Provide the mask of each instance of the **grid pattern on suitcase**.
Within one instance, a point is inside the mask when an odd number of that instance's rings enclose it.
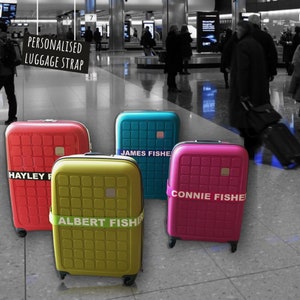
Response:
[[[239,234],[242,218],[241,218],[244,202],[234,202],[181,199],[177,199],[175,218],[176,222],[176,231],[179,236],[201,237],[203,239],[227,239],[231,239]],[[245,193],[245,191],[241,191],[242,165],[242,161],[241,157],[235,156],[226,156],[226,157],[207,155],[208,156],[198,155],[189,156],[184,154],[180,160],[180,168],[178,178],[180,183],[179,188],[182,191],[191,191],[217,193],[232,194]]]
[[[93,272],[125,272],[130,266],[130,248],[131,230],[125,229],[105,229],[89,227],[69,226],[58,227],[59,233],[61,260],[63,267],[68,270],[83,270]],[[85,217],[108,218],[117,218],[128,217],[130,210],[130,205],[127,198],[130,197],[129,179],[125,176],[98,176],[65,175],[59,174],[57,180],[59,186],[57,190],[58,194],[57,202],[59,215]]]
[[[40,178],[42,173],[46,172],[50,174],[54,162],[60,156],[73,154],[79,152],[78,145],[78,139],[75,134],[70,133],[54,134],[41,134],[35,133],[31,134],[25,133],[12,133],[9,137],[9,144],[10,170],[20,172],[24,172],[36,173],[35,177]],[[10,184],[12,187],[15,196],[13,200],[16,204],[16,210],[18,222],[27,229],[32,226],[42,229],[51,229],[51,225],[49,222],[49,208],[51,204],[51,193],[50,180],[18,180],[10,179]]]
[[[136,150],[145,151],[136,155],[130,155],[137,161],[142,173],[144,193],[145,197],[165,197],[166,181],[168,176],[169,162],[171,151],[177,141],[175,136],[176,130],[174,121],[170,120],[152,120],[144,120],[136,121],[128,120],[121,123],[121,140],[122,150]]]

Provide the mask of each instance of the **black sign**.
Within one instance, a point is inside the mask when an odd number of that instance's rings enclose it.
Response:
[[[58,70],[82,73],[88,73],[89,61],[89,53],[90,47],[89,43],[77,41],[63,40],[44,36],[32,35],[25,35],[23,43],[23,58],[22,63],[25,65],[54,69]]]
[[[124,26],[124,38],[125,42],[130,42],[130,21],[125,21]]]
[[[215,51],[218,43],[219,37],[219,16],[218,12],[198,12],[197,15],[197,51],[200,52],[210,52]]]
[[[13,19],[15,19],[16,15],[17,4],[9,3],[0,3],[0,15],[1,21],[5,22],[6,24],[10,24],[10,20]]]
[[[142,21],[143,27],[143,29],[148,26],[149,28],[149,30],[152,36],[152,38],[155,38],[155,22],[151,20],[144,20],[146,21]]]

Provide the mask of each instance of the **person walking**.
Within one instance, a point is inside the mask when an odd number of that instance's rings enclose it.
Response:
[[[155,46],[155,41],[153,38],[151,33],[149,29],[149,26],[146,26],[142,35],[140,43],[143,47],[145,56],[151,56],[153,52],[153,46]]]
[[[270,34],[265,31],[261,30],[261,23],[260,18],[258,15],[254,14],[249,16],[249,21],[252,25],[253,26],[252,31],[252,35],[255,40],[260,43],[264,51],[265,58],[266,76],[266,80],[268,87],[267,87],[269,90],[269,82],[273,81],[275,76],[277,75],[277,71],[278,55],[274,42]]]
[[[300,102],[300,45],[298,45],[294,53],[292,61],[293,69],[292,77],[291,80],[289,88],[289,93],[292,94],[292,98],[298,102]],[[298,115],[300,113],[300,109],[299,111]]]
[[[133,28],[133,37],[135,41],[138,41],[138,32],[136,28]]]
[[[166,40],[166,62],[165,71],[167,74],[167,81],[168,91],[171,92],[181,92],[177,87],[176,80],[176,76],[178,72],[182,69],[182,62],[181,39],[179,34],[177,25],[172,25],[168,33]]]
[[[292,43],[293,37],[291,30],[288,28],[283,32],[280,38],[279,45],[280,43],[283,47],[283,53],[282,57],[284,64],[285,62],[285,67],[288,75],[291,75],[293,70],[292,69],[291,60],[292,62],[293,52],[293,47]]]
[[[7,25],[4,23],[0,23],[0,89],[4,87],[7,97],[9,106],[8,115],[8,120],[5,121],[5,125],[9,125],[13,122],[17,121],[17,102],[15,94],[14,77],[16,71],[14,66],[7,65],[7,61],[5,57],[6,53],[5,52],[5,45],[7,41]]]
[[[28,29],[27,26],[24,30],[23,37],[24,37],[30,34]]]
[[[84,37],[85,38],[85,42],[91,43],[93,39],[93,33],[90,26],[88,26],[85,32]]]
[[[69,27],[67,34],[66,35],[66,39],[69,40],[74,40],[74,34],[71,27],[70,29]]]
[[[236,30],[225,44],[223,50],[222,48],[221,63],[221,68],[230,75],[231,71],[231,65],[233,57],[233,53],[235,53],[235,48],[238,42],[237,34]],[[230,77],[229,79],[229,83],[231,81]],[[226,86],[226,81],[225,83],[225,88]],[[230,85],[227,86],[230,87]]]
[[[97,29],[96,27],[96,29],[94,33],[94,39],[96,46],[96,51],[100,51],[101,49],[101,42],[102,38],[101,34],[98,27]]]
[[[219,46],[219,50],[221,53],[221,59],[220,70],[224,75],[225,88],[229,89],[229,74],[230,58],[226,57],[227,53],[228,52],[224,51],[225,47],[232,37],[233,34],[231,29],[229,28],[228,27],[225,31],[225,35],[222,38]],[[228,53],[229,57],[231,56],[231,53]]]
[[[296,49],[300,43],[300,28],[299,26],[295,26],[295,30],[294,28],[295,33],[292,40],[293,56],[294,54],[296,50]]]
[[[188,71],[188,64],[192,56],[192,49],[191,44],[193,40],[191,37],[191,33],[188,30],[188,26],[186,25],[182,25],[180,33],[181,41],[182,61],[183,59],[182,65],[182,69],[180,72],[180,74],[185,74],[189,75],[190,74]]]
[[[237,42],[233,48],[233,52],[231,64],[230,83],[229,117],[231,126],[236,128],[240,131],[240,135],[244,138],[244,145],[249,154],[249,158],[253,160],[256,149],[261,145],[261,141],[259,137],[255,135],[253,130],[249,126],[247,122],[246,113],[247,113],[242,104],[243,101],[250,101],[255,107],[263,104],[270,103],[268,96],[269,91],[268,90],[266,80],[266,67],[264,52],[262,46],[251,36],[252,25],[247,21],[240,21],[237,25]]]

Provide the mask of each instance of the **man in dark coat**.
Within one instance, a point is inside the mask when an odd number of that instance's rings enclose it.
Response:
[[[300,27],[298,26],[296,26],[294,30],[295,30],[295,34],[294,34],[292,42],[293,54],[294,56],[294,54],[296,50],[296,49],[300,43]]]
[[[4,87],[6,93],[9,106],[8,115],[8,120],[5,121],[5,125],[9,125],[13,122],[17,121],[17,101],[15,93],[14,79],[15,71],[15,67],[7,66],[5,63],[5,46],[7,39],[7,26],[4,22],[0,22],[0,91]]]
[[[264,52],[262,46],[252,37],[251,33],[252,27],[250,23],[246,21],[239,21],[237,28],[237,42],[233,50],[233,54],[231,64],[231,76],[230,91],[229,114],[231,127],[232,126],[239,129],[240,133],[244,138],[244,145],[248,152],[250,158],[253,158],[256,148],[260,146],[261,143],[259,138],[253,135],[251,129],[247,123],[246,116],[246,112],[241,102],[249,99],[254,106],[258,106],[269,102],[269,93],[265,65],[266,67]]]
[[[94,39],[96,46],[96,51],[100,51],[101,49],[101,42],[102,38],[101,34],[98,27],[97,29],[96,27],[96,29],[93,36],[94,38]]]
[[[252,23],[253,27],[252,34],[253,38],[260,43],[264,51],[265,56],[266,68],[267,82],[272,81],[277,74],[277,68],[278,56],[276,48],[273,40],[271,36],[271,35],[261,29],[260,19],[261,18],[257,15],[254,14],[249,16],[249,22]]]
[[[85,32],[84,37],[85,38],[85,42],[91,43],[93,39],[93,33],[90,26],[88,26]]]
[[[182,69],[182,60],[181,43],[181,39],[178,31],[178,27],[176,25],[172,25],[170,28],[169,32],[166,39],[166,50],[167,54],[166,61],[166,68],[165,70],[168,75],[167,74],[167,79],[168,91],[171,92],[179,92],[181,91],[177,88],[176,81],[176,76],[178,72]]]
[[[70,29],[69,27],[67,34],[66,35],[66,39],[69,40],[74,40],[74,34],[71,27]]]
[[[180,69],[180,74],[184,74],[188,75],[190,74],[188,71],[188,63],[192,56],[192,49],[191,44],[193,40],[191,37],[191,33],[188,30],[188,26],[186,25],[182,25],[180,33],[181,41],[182,61],[183,59],[182,65],[183,69],[181,71]]]
[[[153,48],[151,47],[155,46],[155,42],[150,31],[149,26],[146,26],[143,33],[141,38],[140,45],[142,45],[144,49],[145,56],[151,56],[152,54]]]
[[[220,71],[224,74],[225,88],[229,88],[229,74],[228,70],[230,67],[230,62],[231,52],[228,45],[229,42],[233,42],[232,37],[233,33],[231,29],[229,28],[227,28],[225,32],[225,34],[222,38],[219,46],[219,50],[221,53],[221,58]],[[227,46],[227,50],[226,48]]]
[[[287,30],[282,33],[279,43],[283,46],[283,52],[282,57],[284,64],[285,62],[285,67],[288,74],[288,75],[292,75],[292,65],[291,63],[293,55],[293,46],[292,44],[293,36],[291,31],[288,27]]]

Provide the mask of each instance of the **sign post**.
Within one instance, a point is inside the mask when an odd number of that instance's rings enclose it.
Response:
[[[197,12],[197,51],[200,52],[211,52],[215,51],[219,40],[219,13],[217,12]]]

